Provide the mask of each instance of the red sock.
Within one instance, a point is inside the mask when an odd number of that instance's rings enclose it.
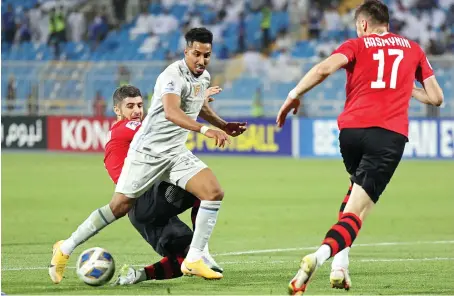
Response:
[[[184,259],[184,256],[177,256],[175,257],[164,257],[159,261],[152,265],[144,267],[147,277],[147,279],[152,280],[162,280],[175,278],[183,276],[182,275],[180,267]]]
[[[332,257],[345,248],[350,247],[356,238],[358,233],[361,228],[362,222],[359,217],[352,213],[344,213],[337,223],[328,231],[322,244],[328,245],[331,249],[331,257]]]
[[[194,203],[193,207],[191,211],[191,218],[193,226],[193,230],[195,230],[195,224],[197,215],[200,205],[200,201],[201,200],[197,199],[196,200]]]
[[[338,220],[340,220],[341,219],[346,205],[350,197],[350,196],[352,189],[352,184],[351,184],[345,197],[340,207],[339,211]]]

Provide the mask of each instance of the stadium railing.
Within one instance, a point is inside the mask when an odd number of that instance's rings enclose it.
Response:
[[[152,95],[154,84],[158,76],[170,62],[145,61],[124,63],[111,61],[99,62],[37,62],[5,61],[2,64],[2,112],[6,115],[65,115],[88,116],[93,115],[93,100],[98,91],[107,102],[107,115],[113,115],[111,95],[122,79],[140,88],[147,100]],[[272,59],[251,65],[243,59],[237,60],[213,61],[209,68],[213,85],[220,85],[224,89],[213,104],[214,108],[223,116],[238,117],[246,117],[252,115],[252,103],[255,97],[259,97],[266,117],[274,117],[288,92],[301,77],[318,60],[310,59],[297,59],[289,60],[284,64]],[[301,115],[309,117],[336,117],[342,110],[345,99],[345,74],[340,70],[322,84],[310,92],[304,99],[304,106]],[[445,93],[445,102],[439,112],[440,117],[454,117],[454,56],[449,56],[429,58]],[[410,117],[423,117],[433,114],[432,110],[412,99],[410,106]],[[14,100],[7,100],[8,81],[12,76],[15,80],[16,96]],[[119,66],[126,66],[130,75],[122,78],[118,76]]]

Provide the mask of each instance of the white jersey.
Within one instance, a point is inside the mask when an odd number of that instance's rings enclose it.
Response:
[[[178,154],[187,150],[185,144],[188,138],[189,130],[184,129],[165,118],[164,108],[162,101],[162,97],[166,94],[172,93],[181,97],[181,103],[180,108],[192,119],[196,120],[204,103],[204,96],[205,90],[210,86],[210,74],[205,70],[201,76],[195,77],[189,69],[184,59],[173,63],[166,68],[158,77],[154,88],[154,92],[152,102],[147,115],[143,122],[141,127],[135,136],[130,147],[135,150],[155,156],[172,155]]]

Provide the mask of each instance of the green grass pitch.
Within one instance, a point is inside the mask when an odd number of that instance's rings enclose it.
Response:
[[[341,160],[300,160],[275,158],[203,157],[204,161],[214,170],[226,192],[219,219],[210,243],[210,250],[225,269],[225,278],[219,281],[207,281],[197,278],[181,278],[168,281],[153,281],[127,287],[90,287],[79,281],[73,268],[80,251],[96,245],[108,249],[114,256],[118,269],[125,263],[141,265],[155,262],[159,258],[125,219],[116,222],[76,250],[71,258],[65,280],[59,285],[52,284],[47,273],[53,243],[68,236],[93,210],[109,202],[114,187],[104,169],[101,155],[7,153],[2,155],[2,247],[1,290],[8,294],[122,294],[145,295],[180,294],[285,294],[288,282],[297,270],[300,258],[320,243],[327,230],[336,220],[339,206],[347,190],[348,180]],[[354,287],[347,294],[454,294],[454,162],[404,160],[374,211],[365,223],[356,242],[359,246],[352,248],[350,269]],[[328,294],[345,295],[346,291],[332,290],[329,286],[330,261],[318,271],[306,294]],[[182,217],[189,222],[189,212]]]

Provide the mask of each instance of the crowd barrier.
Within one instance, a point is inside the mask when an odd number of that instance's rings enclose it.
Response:
[[[241,155],[282,156],[308,158],[339,158],[338,131],[336,119],[325,119],[291,118],[282,129],[277,128],[273,119],[242,118],[248,123],[248,129],[242,136],[231,139],[232,143],[223,148],[216,147],[212,140],[199,133],[190,133],[187,143],[187,148],[197,154],[224,155]],[[1,127],[1,149],[30,150],[68,151],[77,152],[102,152],[108,136],[109,129],[116,118],[98,118],[62,116],[3,116]],[[406,146],[404,157],[409,158],[437,159],[454,159],[454,119],[411,119],[409,127],[409,141]]]

